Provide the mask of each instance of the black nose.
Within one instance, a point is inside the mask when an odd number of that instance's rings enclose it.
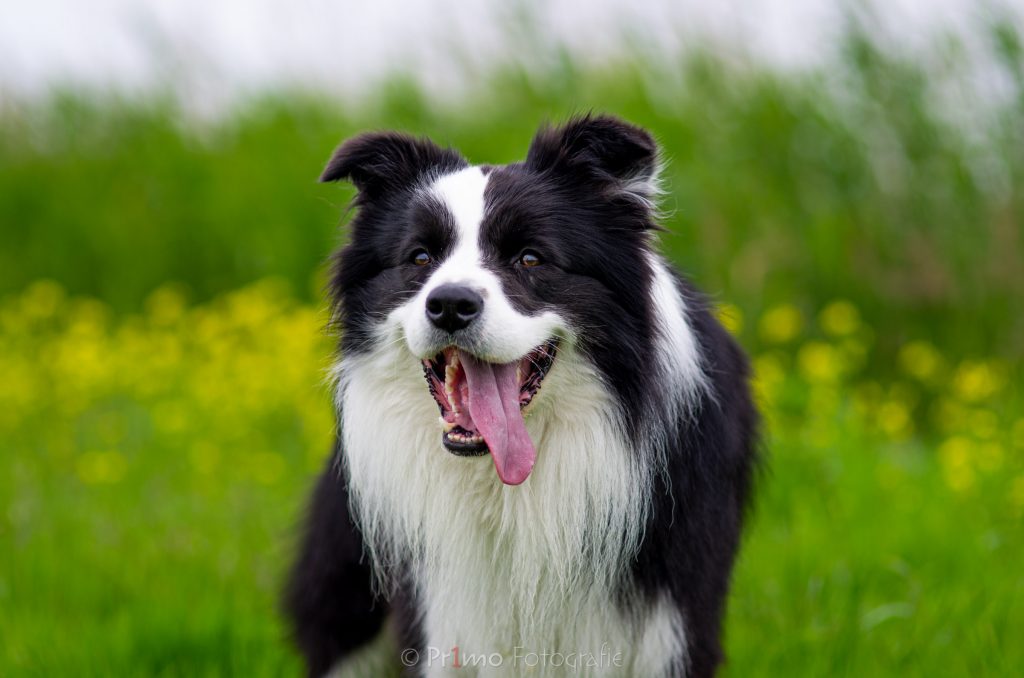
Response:
[[[480,295],[468,287],[454,284],[446,284],[438,287],[429,294],[426,301],[426,314],[431,323],[437,327],[450,333],[465,328],[476,318],[480,315],[483,307],[483,300]]]

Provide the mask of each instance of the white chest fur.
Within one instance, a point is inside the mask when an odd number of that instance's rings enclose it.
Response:
[[[526,422],[539,454],[532,476],[521,486],[507,487],[499,481],[490,457],[460,458],[441,447],[437,407],[427,390],[417,362],[397,341],[339,365],[338,395],[352,497],[368,549],[385,585],[397,562],[410,563],[424,614],[422,621],[427,649],[419,661],[428,676],[468,676],[478,665],[480,675],[662,675],[686,653],[682,623],[677,611],[665,601],[624,612],[616,597],[625,567],[640,541],[646,514],[651,472],[629,448],[610,397],[593,368],[567,350],[558,357]]]

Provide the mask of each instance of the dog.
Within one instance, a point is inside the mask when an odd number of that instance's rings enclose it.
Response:
[[[724,658],[720,641],[723,610],[757,460],[757,415],[748,385],[748,363],[741,349],[715,318],[708,302],[657,253],[658,147],[649,132],[612,116],[586,115],[538,130],[522,163],[473,166],[456,151],[400,132],[363,133],[342,144],[331,157],[320,180],[353,182],[357,190],[349,241],[335,256],[329,287],[340,338],[335,390],[339,429],[334,455],[313,492],[304,538],[286,590],[285,606],[310,675],[384,675],[385,670],[417,676],[711,676]]]

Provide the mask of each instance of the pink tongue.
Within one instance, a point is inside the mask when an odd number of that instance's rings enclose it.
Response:
[[[460,352],[460,361],[465,371],[469,389],[469,410],[476,428],[486,442],[493,458],[499,477],[504,484],[517,485],[525,481],[532,469],[536,459],[536,451],[526,429],[519,405],[519,385],[516,376],[516,363],[506,364],[494,364],[481,361],[464,352]]]

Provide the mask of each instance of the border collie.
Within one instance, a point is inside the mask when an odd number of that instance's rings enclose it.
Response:
[[[350,180],[358,190],[348,244],[337,253],[330,287],[341,338],[335,373],[339,432],[335,454],[314,491],[306,533],[286,594],[286,608],[311,675],[380,675],[387,670],[419,676],[710,676],[722,660],[721,621],[754,465],[756,423],[743,352],[710,313],[709,304],[658,255],[656,214],[658,149],[650,133],[612,117],[586,116],[537,131],[524,161],[501,166],[471,165],[460,153],[420,138],[390,132],[362,134],[340,145],[323,172],[322,181]]]

